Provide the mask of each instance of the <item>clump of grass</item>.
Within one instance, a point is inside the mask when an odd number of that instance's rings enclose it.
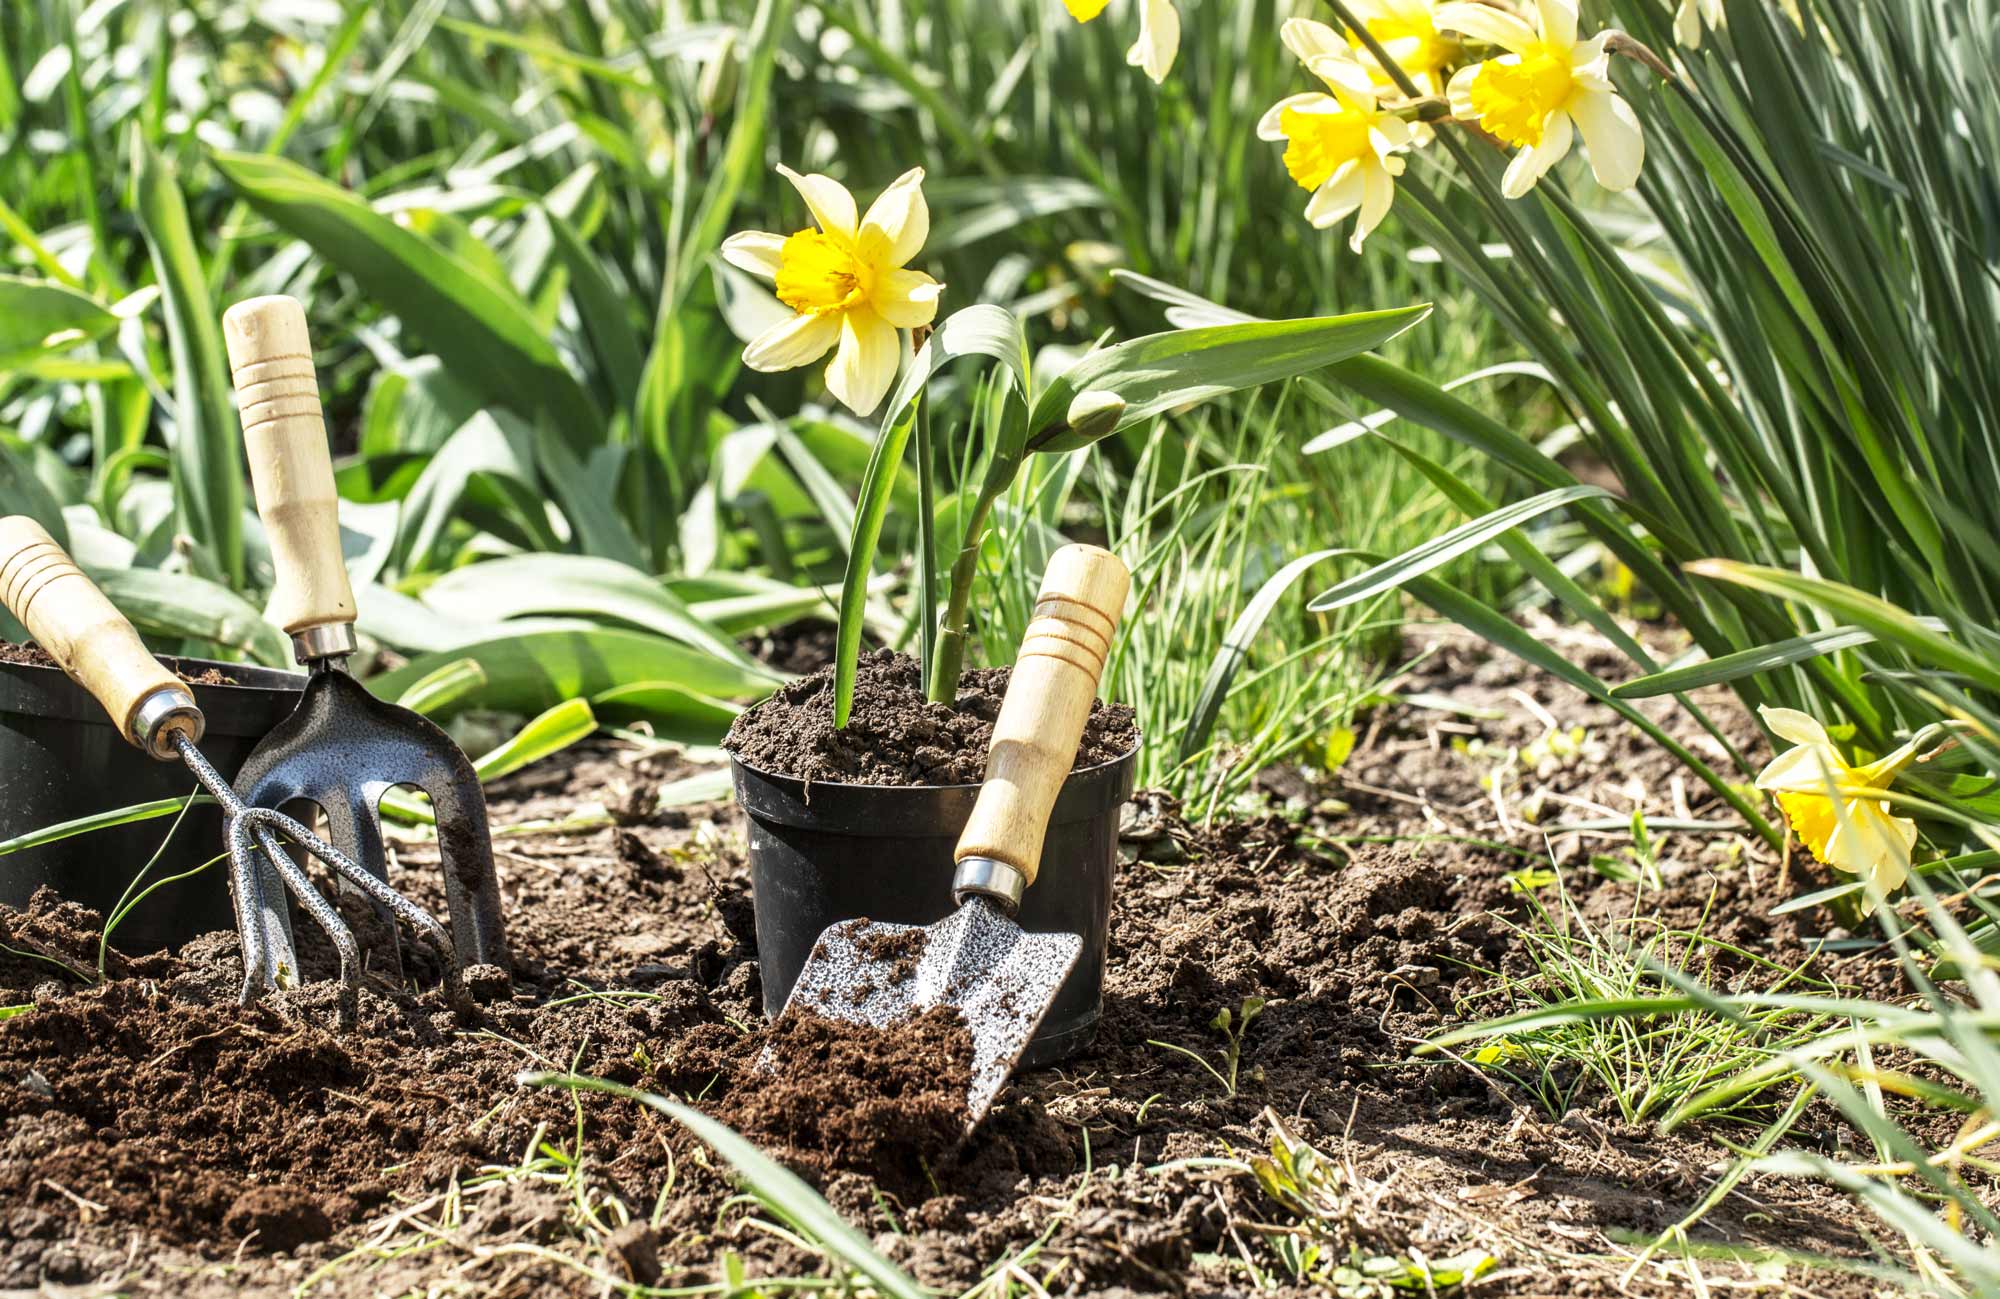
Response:
[[[1796,997],[1833,997],[1839,990],[1810,972],[1810,958],[1796,967],[1779,964],[1711,934],[1714,895],[1692,926],[1671,923],[1650,907],[1642,873],[1626,916],[1593,922],[1578,905],[1559,872],[1524,874],[1516,884],[1528,907],[1525,919],[1508,924],[1526,968],[1486,972],[1493,983],[1460,1006],[1461,1014],[1497,1005],[1507,1013],[1434,1038],[1422,1050],[1442,1052],[1477,1041],[1471,1062],[1522,1089],[1556,1118],[1602,1095],[1627,1123],[1680,1123],[1713,1088],[1818,1040],[1838,1018],[1825,1011],[1802,1008]],[[1791,1080],[1786,1069],[1709,1110],[1742,1118],[1769,1110],[1778,1101],[1768,1093]],[[1689,992],[1720,982],[1771,1000],[1726,1015]]]

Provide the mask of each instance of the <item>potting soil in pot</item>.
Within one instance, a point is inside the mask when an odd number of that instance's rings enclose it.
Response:
[[[884,649],[862,658],[858,666],[852,712],[845,728],[833,724],[834,670],[828,666],[794,681],[736,720],[723,744],[737,757],[761,771],[802,780],[897,786],[975,784],[984,778],[987,750],[1012,669],[969,669],[961,675],[956,701],[949,706],[926,699],[920,665],[913,657]],[[1097,700],[1093,705],[1073,767],[1080,770],[1110,762],[1130,751],[1139,739],[1131,706]]]
[[[60,666],[52,656],[35,644],[21,644],[0,640],[0,663],[55,668]],[[198,673],[177,672],[183,681],[198,685],[234,685],[236,681],[212,665]]]

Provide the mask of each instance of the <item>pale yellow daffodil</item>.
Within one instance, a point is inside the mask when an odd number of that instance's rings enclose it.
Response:
[[[930,276],[906,267],[922,248],[929,231],[929,213],[921,188],[923,169],[913,169],[892,183],[858,219],[855,199],[842,184],[822,174],[802,175],[781,166],[778,170],[798,189],[817,225],[787,236],[761,231],[735,233],[722,244],[721,254],[728,263],[772,281],[777,298],[798,314],[759,335],[744,348],[743,362],[755,371],[774,372],[810,365],[831,350],[835,352],[824,378],[832,395],[860,416],[874,411],[894,381],[903,358],[897,330],[926,326],[934,320],[943,286]]]
[[[1478,3],[1449,3],[1435,11],[1436,26],[1506,49],[1507,54],[1458,70],[1447,88],[1454,116],[1474,123],[1507,145],[1518,149],[1502,180],[1507,198],[1523,197],[1572,148],[1574,133],[1582,133],[1595,177],[1607,190],[1625,190],[1635,185],[1644,161],[1644,140],[1636,114],[1618,94],[1609,76],[1608,30],[1584,42],[1578,39],[1578,12],[1574,0],[1537,0],[1537,26],[1501,8]]]
[[[1155,84],[1161,83],[1168,76],[1177,57],[1181,32],[1180,15],[1171,0],[1138,0],[1140,11],[1140,29],[1138,38],[1127,54],[1128,64],[1142,69]],[[1087,22],[1097,17],[1107,6],[1108,0],[1063,0],[1066,10],[1079,22]]]
[[[1803,711],[1765,706],[1759,711],[1770,731],[1796,746],[1775,757],[1757,777],[1756,787],[1772,794],[1800,840],[1818,861],[1870,882],[1863,913],[1874,910],[1877,900],[1894,893],[1907,879],[1918,831],[1912,819],[1891,815],[1889,802],[1868,796],[1867,789],[1884,789],[1915,756],[1916,740],[1874,762],[1854,768],[1840,755],[1823,725]]]
[[[1380,108],[1369,71],[1347,53],[1345,42],[1323,24],[1293,19],[1280,32],[1285,44],[1331,92],[1293,95],[1270,108],[1257,125],[1259,139],[1287,142],[1283,161],[1295,182],[1312,193],[1304,213],[1315,228],[1327,228],[1359,212],[1350,244],[1356,253],[1390,209],[1405,162],[1398,154],[1409,147],[1413,136],[1407,122]]]
[[[1348,0],[1350,13],[1424,95],[1442,95],[1446,89],[1445,70],[1461,55],[1457,40],[1439,31],[1434,19],[1439,0]],[[1378,87],[1386,93],[1405,93],[1356,33],[1341,42],[1368,71]]]

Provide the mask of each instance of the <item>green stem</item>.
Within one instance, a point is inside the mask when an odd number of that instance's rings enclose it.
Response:
[[[920,635],[920,662],[927,666],[936,661],[939,624],[936,540],[935,461],[931,422],[931,406],[925,392],[919,391],[918,415],[915,432],[919,482],[919,541],[918,564]]]
[[[960,550],[952,568],[950,593],[930,671],[928,695],[931,700],[950,704],[955,698],[968,638],[967,616],[987,519],[996,500],[1005,490],[1015,467],[1009,464],[1003,471],[997,463],[988,473],[964,530]]]

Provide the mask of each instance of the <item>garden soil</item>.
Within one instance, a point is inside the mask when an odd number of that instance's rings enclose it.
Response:
[[[922,1282],[955,1294],[1005,1260],[1054,1293],[1236,1295],[1253,1289],[1245,1258],[1296,1294],[1262,1232],[1296,1221],[1234,1163],[1269,1148],[1276,1120],[1327,1157],[1333,1251],[1435,1259],[1479,1249],[1498,1259],[1474,1294],[1685,1294],[1691,1282],[1675,1251],[1634,1265],[1641,1245],[1697,1208],[1753,1129],[1737,1124],[1669,1133],[1624,1121],[1599,1083],[1579,1078],[1565,1108],[1460,1055],[1413,1057],[1412,1048],[1447,1027],[1507,1009],[1491,971],[1519,969],[1528,881],[1520,871],[1557,862],[1589,915],[1629,914],[1634,891],[1589,866],[1630,846],[1605,828],[1637,810],[1721,828],[1662,835],[1652,905],[1682,922],[1705,911],[1742,952],[1904,996],[1874,957],[1811,955],[1827,918],[1767,913],[1804,880],[1736,832],[1728,810],[1608,710],[1463,638],[1443,637],[1394,693],[1452,700],[1451,710],[1396,704],[1362,720],[1353,752],[1336,776],[1273,770],[1243,817],[1193,825],[1169,799],[1143,794],[1127,812],[1100,1034],[1075,1058],[1019,1077],[975,1132],[963,1132],[963,1027],[941,1016],[899,1035],[762,1017],[740,824],[731,806],[657,811],[651,791],[689,770],[681,758],[590,746],[501,782],[491,800],[497,827],[595,814],[603,828],[503,836],[496,845],[518,968],[475,980],[476,1023],[458,1023],[436,989],[365,988],[359,1031],[335,1033],[331,987],[319,983],[241,1009],[234,936],[208,935],[175,955],[98,955],[98,917],[45,895],[23,912],[0,910],[0,1006],[25,1007],[0,1021],[0,1289],[85,1284],[139,1294],[611,1293],[614,1283],[693,1285],[730,1275],[812,1275],[828,1265],[736,1193],[724,1164],[669,1116],[623,1098],[522,1084],[522,1072],[588,1074],[688,1101],[740,1129],[815,1184],[850,1222]],[[1809,1181],[1746,1177],[1692,1230],[1710,1286],[1756,1281],[1732,1249],[1865,1257],[1871,1225],[1842,1197]],[[396,882],[441,910],[435,848],[400,848]],[[1264,998],[1232,1064],[1216,1012]],[[1868,1294],[1847,1275],[1793,1268],[1789,1279],[1811,1294]],[[1728,699],[1710,695],[1731,742],[1755,750],[1754,729]],[[1836,1152],[1853,1134],[1815,1110],[1805,1135]],[[1717,746],[1681,713],[1645,705],[1690,746]],[[1601,646],[1542,628],[1588,668],[1608,668]],[[1725,987],[1761,978],[1748,961],[1709,971]],[[886,767],[936,770],[911,751]],[[310,973],[330,966],[302,933]]]

